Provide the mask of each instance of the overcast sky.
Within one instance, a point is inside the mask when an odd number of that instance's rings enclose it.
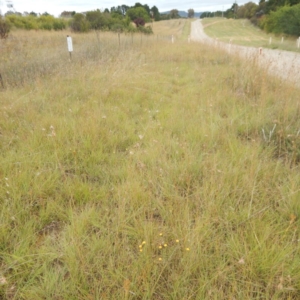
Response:
[[[73,11],[80,12],[98,9],[103,10],[110,7],[124,4],[132,7],[137,2],[149,5],[150,8],[155,5],[159,10],[161,12],[176,9],[186,11],[190,8],[194,8],[195,12],[225,10],[231,7],[235,0],[189,0],[185,1],[175,0],[150,0],[146,1],[130,0],[101,0],[103,1],[95,0],[49,0],[11,0],[17,12],[22,12],[26,11],[29,12],[33,11],[39,13],[47,12],[56,16],[57,16],[63,11]],[[3,14],[7,11],[6,0],[0,0],[0,4],[2,2],[1,10]],[[252,0],[245,1],[237,0],[237,4],[241,5],[251,1]],[[252,1],[256,3],[259,1]]]

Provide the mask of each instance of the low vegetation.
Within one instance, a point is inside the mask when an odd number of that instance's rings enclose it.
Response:
[[[66,20],[54,17],[49,15],[43,15],[39,17],[34,15],[22,16],[15,14],[11,14],[7,16],[6,17],[6,23],[10,25],[10,26],[18,29],[35,30],[62,30],[66,28],[68,24]]]
[[[299,169],[299,90],[268,75],[256,67],[256,61],[242,61],[214,48],[177,39],[174,45],[169,38],[159,39],[155,36],[121,35],[120,44],[116,33],[89,33],[73,35],[74,51],[71,63],[66,49],[65,32],[16,32],[1,45],[1,70],[5,86],[0,92],[0,299],[300,299],[299,249],[300,184]],[[173,23],[175,33],[179,35],[179,24]],[[186,27],[181,27],[181,34],[188,31]]]
[[[5,21],[0,15],[0,39],[5,39],[7,38],[10,31],[10,27],[8,23],[6,22]]]
[[[6,20],[5,22],[8,26],[19,29],[33,30],[62,30],[70,27],[75,32],[87,32],[91,30],[113,31],[122,32],[141,32],[145,34],[152,34],[152,28],[148,23],[160,20],[160,14],[156,6],[154,6],[150,9],[149,5],[144,5],[137,3],[131,7],[124,5],[113,7],[109,10],[100,11],[99,9],[82,13],[77,13],[74,11],[65,11],[61,13],[60,18],[56,18],[46,13],[39,15],[35,12],[25,13],[14,12],[10,11],[6,13]],[[146,22],[149,25],[145,26]]]

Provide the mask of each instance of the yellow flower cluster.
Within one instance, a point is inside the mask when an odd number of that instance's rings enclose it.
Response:
[[[166,249],[169,246],[168,243],[165,242],[164,239],[160,239],[160,241],[157,247],[158,250]],[[142,252],[143,252],[144,247],[146,243],[146,241],[143,241],[139,246],[139,251]],[[173,242],[174,243],[170,242],[171,245],[178,244],[179,244],[180,240],[178,239],[177,239]],[[163,237],[164,234],[161,232],[157,235],[159,235],[159,237]],[[190,248],[186,247],[187,248],[184,248],[186,252],[190,251]],[[158,261],[162,261],[163,259],[162,257],[158,257]],[[163,253],[159,251],[158,253],[161,254]]]
[[[143,247],[146,243],[146,241],[143,241],[142,244],[139,245],[139,251],[142,252],[143,252]]]

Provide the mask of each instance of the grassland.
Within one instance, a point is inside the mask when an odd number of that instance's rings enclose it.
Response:
[[[46,36],[34,31],[28,37],[15,31],[11,40],[2,42],[1,71],[5,84],[0,94],[0,299],[300,299],[299,216],[300,212],[299,139],[299,91],[257,70],[255,61],[241,61],[216,49],[178,39],[173,46],[168,39],[156,39],[157,30],[154,36],[146,37],[121,35],[121,45],[116,34],[95,34],[73,35],[74,45],[73,61],[69,62],[64,33],[50,33]],[[174,33],[186,32],[184,25],[180,30],[174,25]]]
[[[273,49],[278,49],[299,52],[297,45],[296,38],[284,36],[284,35],[277,36],[273,34],[268,34],[251,24],[249,20],[244,19],[240,19],[234,20],[235,19],[215,18],[206,18],[202,20],[206,34],[214,38],[218,38],[219,40],[227,43],[232,42],[232,43],[245,46],[262,47]],[[271,39],[271,45],[270,42],[270,37]]]

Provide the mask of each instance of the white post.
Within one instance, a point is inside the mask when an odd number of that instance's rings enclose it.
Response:
[[[284,37],[282,37],[281,42],[282,45],[284,41]]]
[[[269,42],[270,46],[272,43],[272,37],[270,37]]]
[[[72,39],[71,37],[67,35],[67,41],[68,49],[70,57],[70,60],[71,62],[73,49]]]

